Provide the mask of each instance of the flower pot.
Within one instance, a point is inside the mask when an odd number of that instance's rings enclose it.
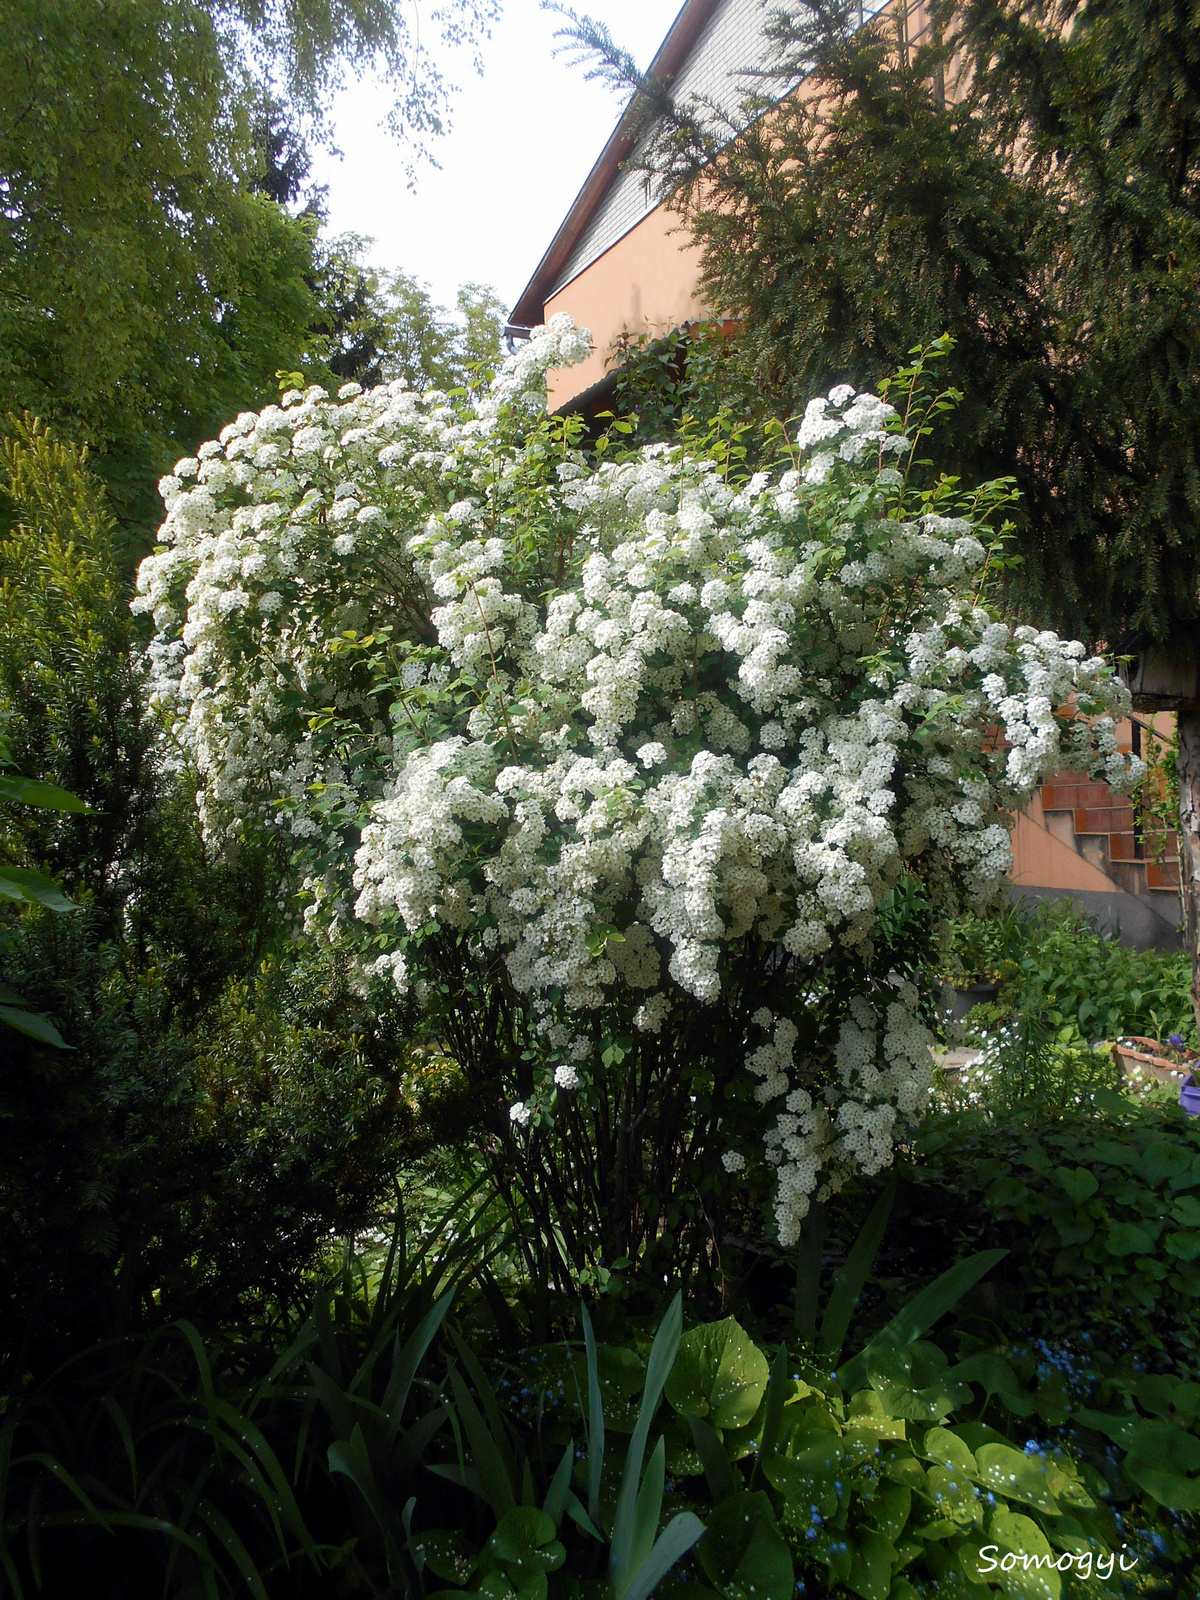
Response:
[[[982,984],[964,988],[954,989],[950,1003],[951,1011],[951,1020],[957,1022],[962,1021],[975,1006],[996,1000],[998,992],[998,986],[994,984]]]
[[[1179,1102],[1182,1108],[1189,1116],[1200,1116],[1200,1084],[1196,1083],[1194,1076],[1189,1075],[1180,1087],[1179,1096]]]
[[[1200,1063],[1200,1057],[1192,1050],[1174,1050],[1158,1041],[1142,1036],[1126,1036],[1116,1040],[1113,1050],[1124,1075],[1135,1082],[1149,1078],[1164,1086],[1178,1088],[1189,1075],[1194,1064]]]

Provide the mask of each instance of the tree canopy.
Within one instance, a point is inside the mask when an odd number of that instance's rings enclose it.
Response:
[[[0,14],[0,411],[30,411],[90,446],[122,521],[150,519],[150,486],[169,460],[239,410],[268,398],[277,370],[296,366],[320,309],[312,280],[315,218],[291,213],[307,166],[304,131],[322,133],[329,97],[345,72],[374,66],[397,88],[393,122],[419,139],[444,121],[448,89],[393,0],[236,0],[103,0],[12,0]],[[491,0],[457,0],[441,30],[451,40],[477,36],[493,12]]]

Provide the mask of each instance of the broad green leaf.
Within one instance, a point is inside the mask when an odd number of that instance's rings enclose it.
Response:
[[[828,1442],[810,1446],[789,1457],[776,1455],[764,1461],[763,1469],[769,1483],[784,1499],[783,1515],[790,1525],[807,1526],[811,1506],[816,1505],[823,1518],[835,1515],[838,1505],[838,1496],[835,1484],[839,1480],[843,1459],[840,1439],[832,1434],[825,1436]]]
[[[867,1517],[870,1524],[894,1543],[899,1539],[910,1518],[912,1506],[912,1490],[903,1484],[883,1481],[876,1489],[867,1507]]]
[[[1191,1230],[1169,1233],[1163,1241],[1164,1248],[1167,1253],[1180,1260],[1191,1261],[1200,1256],[1200,1231]]]
[[[935,1517],[948,1519],[957,1526],[965,1529],[983,1521],[983,1509],[979,1495],[967,1472],[956,1468],[937,1464],[930,1467],[926,1475],[925,1494],[933,1501]]]
[[[724,1502],[709,1517],[706,1532],[697,1552],[701,1567],[725,1600],[792,1600],[795,1579],[791,1555],[775,1523],[769,1499],[764,1492],[743,1492]]]
[[[423,1556],[426,1565],[433,1574],[444,1581],[465,1587],[476,1565],[475,1559],[469,1552],[464,1534],[459,1530],[432,1530],[421,1535],[417,1547]]]
[[[0,898],[19,903],[42,905],[48,909],[59,912],[67,912],[78,908],[77,904],[69,900],[54,881],[42,873],[28,869],[4,865],[0,867]]]
[[[983,1352],[968,1358],[951,1369],[952,1376],[959,1381],[980,1383],[988,1397],[998,1396],[1010,1412],[1021,1417],[1032,1415],[1037,1409],[1036,1399],[1025,1390],[1009,1364],[998,1354]]]
[[[921,1450],[926,1459],[952,1470],[967,1478],[974,1478],[978,1472],[978,1465],[974,1455],[961,1438],[945,1429],[936,1426],[925,1434]]]
[[[565,1559],[565,1548],[556,1540],[554,1520],[544,1511],[534,1506],[520,1506],[506,1513],[499,1523],[489,1542],[489,1548],[498,1559],[521,1570],[522,1583],[526,1574],[538,1569],[547,1572],[557,1570]]]
[[[1055,1170],[1055,1176],[1058,1182],[1070,1197],[1077,1202],[1083,1203],[1096,1194],[1100,1186],[1093,1172],[1086,1168],[1078,1166],[1072,1169],[1060,1167]]]
[[[883,1534],[874,1530],[861,1528],[855,1531],[852,1548],[853,1558],[849,1577],[845,1580],[848,1588],[863,1600],[887,1600],[891,1589],[892,1571],[897,1558],[896,1550],[889,1539]]]
[[[18,1007],[0,1004],[0,1021],[21,1033],[42,1043],[61,1049],[71,1049],[52,1022],[44,1015],[33,1013]]]
[[[1012,1571],[990,1574],[1001,1582],[1003,1592],[1020,1600],[1061,1600],[1061,1579],[1054,1565],[1057,1558],[1041,1529],[1032,1519],[1001,1507],[992,1516],[989,1531],[992,1540],[1000,1547],[992,1559],[1010,1552],[1025,1559],[1017,1564]]]
[[[1173,1423],[1158,1421],[1140,1421],[1135,1428],[1124,1465],[1127,1475],[1162,1505],[1179,1511],[1200,1509],[1200,1477],[1191,1476],[1200,1472],[1200,1438]]]
[[[767,1359],[733,1317],[719,1322],[702,1325],[684,1333],[665,1389],[666,1399],[677,1412],[705,1419],[713,1429],[722,1430],[746,1426],[754,1416],[765,1393],[770,1376]]]
[[[1154,1249],[1154,1239],[1145,1229],[1133,1223],[1121,1222],[1110,1225],[1105,1241],[1105,1249],[1114,1256],[1122,1256],[1132,1254],[1148,1254]]]
[[[89,809],[83,800],[52,783],[9,774],[0,774],[0,801],[13,801],[30,805],[43,809],[50,809],[73,813],[86,813]]]
[[[1048,1484],[1045,1468],[1040,1460],[1002,1444],[985,1444],[975,1452],[978,1465],[978,1481],[986,1487],[1009,1498],[1023,1501],[1053,1515],[1060,1515],[1060,1508]]]
[[[1147,1375],[1138,1379],[1133,1389],[1139,1405],[1146,1410],[1165,1419],[1176,1415],[1188,1422],[1200,1416],[1200,1383],[1191,1382],[1164,1375]]]

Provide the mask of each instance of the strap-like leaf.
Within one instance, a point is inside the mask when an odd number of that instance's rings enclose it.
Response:
[[[557,1531],[565,1510],[569,1491],[574,1452],[574,1442],[569,1440],[546,1496],[543,1509],[552,1520]]]
[[[41,808],[73,813],[86,813],[90,809],[82,799],[52,783],[11,774],[0,774],[0,801],[13,801]]]
[[[677,1514],[668,1525],[624,1591],[623,1600],[646,1600],[674,1565],[696,1544],[706,1531],[705,1526],[693,1513],[684,1511]]]
[[[0,867],[0,899],[29,904],[38,904],[55,911],[62,912],[78,909],[77,904],[69,900],[55,882],[44,874],[30,869],[5,865]]]
[[[457,1412],[470,1445],[473,1462],[484,1485],[485,1495],[498,1520],[516,1507],[516,1497],[502,1454],[486,1425],[456,1367],[451,1366],[450,1375]]]
[[[651,1347],[641,1405],[629,1447],[614,1521],[610,1557],[610,1572],[615,1584],[616,1574],[628,1572],[635,1522],[635,1510],[649,1430],[660,1403],[665,1384],[675,1360],[682,1331],[682,1295],[677,1292],[658,1329]]]
[[[641,1568],[654,1546],[662,1505],[665,1481],[665,1440],[660,1436],[647,1464],[634,1507],[632,1532],[624,1568],[614,1573],[614,1587],[616,1600],[624,1600],[624,1594],[630,1576]]]
[[[892,1209],[896,1190],[894,1181],[887,1186],[874,1206],[849,1253],[830,1295],[817,1344],[817,1353],[835,1363],[839,1358],[852,1317],[879,1250]]]
[[[64,1050],[73,1048],[67,1044],[55,1026],[46,1016],[6,1004],[0,1004],[0,1022],[37,1041]]]
[[[836,1379],[844,1391],[853,1392],[867,1382],[867,1360],[873,1352],[887,1348],[898,1349],[915,1342],[1007,1254],[1008,1250],[998,1249],[978,1253],[957,1263],[915,1296],[900,1311],[861,1352],[837,1371]]]
[[[605,1443],[605,1430],[602,1395],[599,1380],[596,1348],[592,1324],[586,1306],[581,1306],[581,1313],[584,1332],[588,1395],[587,1415],[588,1469],[588,1512],[592,1522],[598,1524],[600,1520],[600,1491]]]
[[[702,1463],[714,1505],[719,1505],[734,1494],[737,1487],[728,1457],[720,1439],[707,1421],[688,1413],[687,1418],[696,1448]]]
[[[452,1287],[440,1297],[422,1320],[404,1347],[396,1362],[381,1407],[397,1428],[418,1367],[449,1310],[455,1292]]]

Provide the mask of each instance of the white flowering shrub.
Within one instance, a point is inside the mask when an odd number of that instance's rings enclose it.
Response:
[[[1107,663],[1049,632],[1005,625],[983,603],[993,516],[1007,497],[1003,484],[966,492],[911,465],[933,403],[910,391],[907,427],[887,400],[841,387],[807,407],[791,462],[737,481],[678,446],[597,462],[578,449],[579,425],[544,416],[544,372],[585,351],[588,336],[559,317],[519,351],[477,413],[439,394],[310,390],[240,419],[165,480],[162,547],[141,566],[137,607],[154,613],[154,688],[201,780],[198,802],[214,844],[269,826],[289,834],[309,932],[359,949],[364,967],[418,996],[433,1032],[478,1081],[492,1149],[574,1269],[691,1229],[698,1238],[732,1193],[768,1192],[779,1241],[792,1244],[810,1204],[853,1173],[878,1173],[930,1090],[932,1018],[925,975],[945,916],[996,893],[1010,864],[1008,822],[1045,772],[1073,765],[1117,784],[1136,779],[1114,738],[1128,699]]]

